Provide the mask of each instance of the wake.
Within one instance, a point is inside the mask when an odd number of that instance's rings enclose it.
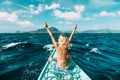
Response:
[[[16,43],[13,42],[11,43],[10,43],[2,47],[0,50],[5,50],[12,47],[16,46],[20,44],[27,44],[27,42],[14,42]]]

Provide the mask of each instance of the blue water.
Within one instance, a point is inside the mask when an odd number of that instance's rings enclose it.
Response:
[[[48,34],[0,34],[0,80],[35,80],[37,79],[47,60],[50,55],[50,51],[43,47],[48,45],[52,43],[50,38]],[[69,52],[72,57],[72,58],[88,75],[93,80],[120,80],[120,34],[84,34],[76,33],[72,41],[72,46]],[[54,35],[57,41],[59,34],[54,34]],[[65,34],[69,37],[70,34]]]

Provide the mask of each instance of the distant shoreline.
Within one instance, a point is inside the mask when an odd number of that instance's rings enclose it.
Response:
[[[76,33],[89,33],[87,34],[92,33],[120,33],[120,30],[116,30],[106,29],[100,29],[98,30],[87,30],[79,32],[80,31],[76,31]],[[13,33],[19,33],[17,34],[21,33],[19,34],[24,33],[47,33],[46,29],[44,28],[40,28],[42,29],[39,29],[31,31],[21,31],[17,30],[16,32],[12,32],[11,31],[11,35]],[[49,29],[50,29],[52,33],[71,33],[73,31],[61,31],[58,29],[54,27],[50,27]],[[5,32],[6,33],[10,33],[10,32]]]

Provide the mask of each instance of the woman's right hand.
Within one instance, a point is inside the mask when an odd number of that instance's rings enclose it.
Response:
[[[45,29],[46,28],[48,28],[48,26],[46,22],[44,24]]]
[[[77,28],[77,23],[74,27],[74,30],[78,29]]]

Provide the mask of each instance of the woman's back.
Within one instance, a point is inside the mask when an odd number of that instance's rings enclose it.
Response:
[[[68,64],[67,65],[68,61],[68,56],[67,58],[68,52],[68,48],[64,49],[62,49],[62,48],[58,46],[56,49],[57,53],[57,66],[62,69],[65,69],[66,68]]]

